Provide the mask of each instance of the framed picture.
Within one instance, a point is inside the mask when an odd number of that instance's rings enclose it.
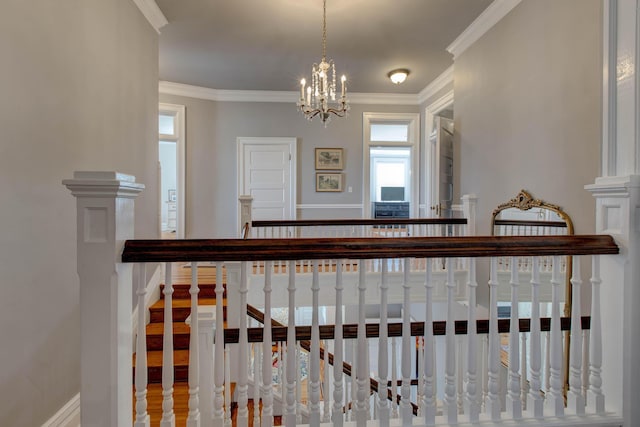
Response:
[[[168,201],[171,202],[176,202],[177,200],[177,196],[176,191],[175,189],[171,189],[169,190],[168,191]]]
[[[343,170],[343,148],[315,148],[315,169],[322,170]]]
[[[342,173],[332,173],[316,172],[316,192],[342,192]]]

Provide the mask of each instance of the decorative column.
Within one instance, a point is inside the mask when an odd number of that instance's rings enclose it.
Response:
[[[620,249],[620,255],[600,256],[601,286],[600,305],[603,331],[602,338],[602,352],[601,389],[592,383],[587,394],[588,410],[592,410],[592,403],[598,403],[601,411],[606,396],[606,411],[614,411],[623,416],[625,425],[640,425],[640,407],[637,403],[637,397],[640,392],[640,372],[636,365],[640,357],[640,291],[640,184],[640,105],[637,100],[640,95],[640,76],[638,72],[640,41],[637,36],[640,29],[640,20],[638,0],[604,0],[603,15],[603,64],[602,149],[601,176],[585,188],[596,198],[596,232],[613,235]],[[596,345],[598,340],[591,340],[591,345]]]
[[[121,263],[121,255],[125,240],[134,238],[134,199],[144,189],[144,185],[135,182],[135,177],[115,172],[74,172],[74,178],[62,181],[77,199],[77,269],[80,283],[81,421],[82,425],[112,427],[132,424],[132,265]]]

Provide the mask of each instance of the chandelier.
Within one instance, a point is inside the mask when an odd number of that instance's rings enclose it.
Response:
[[[330,118],[331,114],[341,117],[345,117],[349,108],[346,96],[346,76],[341,76],[341,91],[339,101],[336,103],[336,78],[335,65],[332,59],[327,61],[326,56],[326,0],[323,0],[322,56],[320,64],[314,63],[312,67],[311,81],[309,86],[306,85],[306,80],[302,79],[300,83],[300,98],[297,105],[300,110],[308,120],[311,120],[318,115],[326,127],[326,123]]]

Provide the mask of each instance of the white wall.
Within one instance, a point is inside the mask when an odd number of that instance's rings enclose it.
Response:
[[[0,198],[2,205],[0,212],[0,267],[2,286],[0,301],[0,397],[0,426],[31,427],[41,425],[79,391],[79,291],[76,270],[76,221],[75,200],[60,181],[71,177],[74,170],[114,170],[135,175],[148,188],[136,201],[137,220],[136,228],[138,237],[155,237],[157,233],[157,125],[158,37],[131,0],[100,1],[96,0],[8,0],[3,2],[0,17],[0,92],[3,100],[0,104]]]

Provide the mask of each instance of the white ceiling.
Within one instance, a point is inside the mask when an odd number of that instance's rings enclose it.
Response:
[[[322,0],[155,0],[169,23],[160,30],[160,80],[223,90],[253,90],[298,91],[300,79],[309,75],[312,63],[321,61]],[[445,50],[493,0],[327,0],[327,57],[335,61],[337,74],[347,74],[349,92],[417,94],[453,63],[452,55]],[[408,68],[412,72],[406,82],[401,85],[391,84],[386,73],[395,68]]]

